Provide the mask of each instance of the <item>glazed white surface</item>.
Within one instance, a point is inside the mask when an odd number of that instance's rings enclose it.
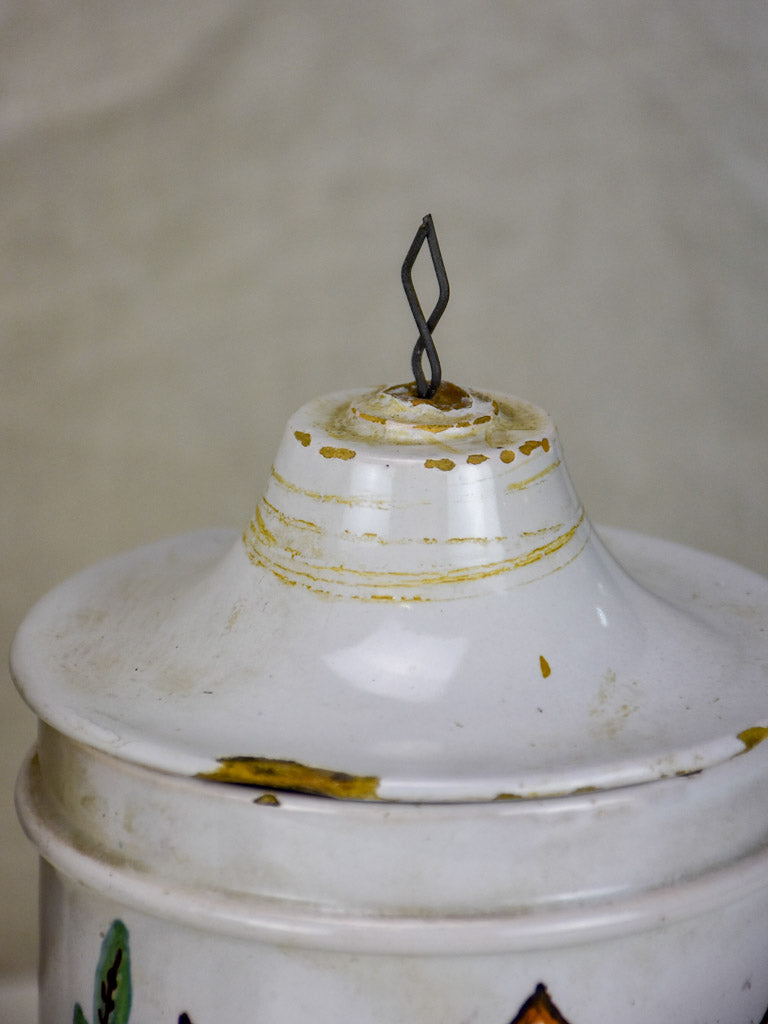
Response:
[[[129,761],[183,775],[215,772],[222,761],[263,759],[374,780],[379,800],[453,801],[551,795],[624,785],[700,770],[742,753],[768,726],[768,581],[730,563],[668,543],[608,530],[613,557],[588,522],[571,483],[553,424],[545,413],[515,399],[466,397],[465,421],[441,433],[460,413],[440,413],[421,439],[394,440],[352,430],[343,418],[366,398],[356,393],[314,400],[290,418],[264,497],[242,539],[222,530],[176,538],[92,567],[56,589],[36,606],[19,630],[12,653],[12,670],[24,697],[43,720],[79,741]],[[407,429],[412,405],[400,408]]]
[[[487,803],[414,805],[341,801],[279,793],[265,803],[259,790],[167,776],[91,751],[43,727],[37,752],[22,771],[17,798],[23,824],[43,856],[41,1023],[55,1024],[93,989],[93,965],[102,938],[116,919],[129,931],[134,1011],[145,1019],[163,1019],[184,1009],[197,1021],[242,1016],[266,1024],[292,1024],[311,1000],[316,1021],[329,1024],[352,1010],[364,1024],[399,1024],[419,1008],[419,1022],[440,1024],[447,1014],[506,1022],[542,979],[569,1020],[579,1021],[598,1011],[620,1024],[645,1024],[648,1012],[672,1011],[684,1020],[714,1011],[754,1019],[768,998],[763,968],[768,949],[764,915],[768,914],[767,747],[690,777],[567,798]]]

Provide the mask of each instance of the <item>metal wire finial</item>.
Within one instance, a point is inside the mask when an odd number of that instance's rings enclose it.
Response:
[[[432,338],[432,334],[447,305],[449,297],[449,285],[431,215],[427,214],[423,219],[402,265],[401,279],[411,311],[419,331],[419,336],[412,353],[411,363],[418,394],[421,399],[432,399],[441,382],[441,365]],[[412,269],[425,239],[428,244],[439,287],[439,296],[430,316],[425,320],[412,280]],[[430,381],[425,378],[422,368],[422,354],[426,351],[430,367]]]

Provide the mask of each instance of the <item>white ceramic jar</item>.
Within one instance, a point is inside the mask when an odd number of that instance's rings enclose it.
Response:
[[[651,1024],[757,1024],[768,1017],[768,743],[768,581],[734,565],[672,544],[615,531],[593,531],[569,479],[550,417],[523,401],[442,385],[432,402],[405,386],[317,399],[290,420],[264,495],[242,539],[222,530],[181,537],[97,565],[52,591],[19,628],[12,655],[13,678],[41,721],[38,744],[21,773],[16,797],[21,820],[42,857],[40,1022],[132,1023],[375,1024]]]

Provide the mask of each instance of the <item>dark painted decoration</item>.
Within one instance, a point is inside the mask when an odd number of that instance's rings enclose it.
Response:
[[[520,1008],[519,1012],[509,1024],[570,1024],[552,1001],[545,986],[540,982],[533,993]]]

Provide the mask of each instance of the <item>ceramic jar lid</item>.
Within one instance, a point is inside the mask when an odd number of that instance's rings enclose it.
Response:
[[[545,796],[626,785],[699,771],[745,752],[768,735],[768,581],[738,566],[667,543],[616,531],[600,531],[613,555],[591,527],[567,474],[554,425],[546,413],[523,401],[442,384],[433,401],[420,400],[410,385],[329,396],[309,403],[290,419],[265,492],[243,537],[216,530],[179,537],[96,565],[56,588],[35,607],[18,632],[12,655],[13,674],[27,702],[48,725],[84,744],[157,770],[345,798],[440,802]]]

